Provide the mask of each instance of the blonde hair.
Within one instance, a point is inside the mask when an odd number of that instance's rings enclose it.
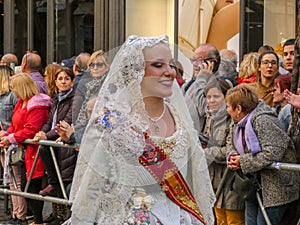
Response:
[[[0,68],[0,95],[2,95],[8,93],[10,91],[9,84],[10,84],[9,80],[12,75],[14,75],[14,74],[13,70],[9,67],[5,65],[1,65]]]
[[[98,57],[102,57],[101,58],[106,67],[109,67],[109,63],[107,54],[106,54],[101,50],[100,50],[93,52],[93,53],[90,58],[88,62],[88,66],[94,62]]]
[[[11,79],[10,84],[13,89],[17,90],[18,96],[19,97],[24,101],[26,101],[32,97],[40,93],[38,88],[37,86],[27,73],[20,73],[11,77]]]
[[[240,65],[239,71],[239,75],[238,76],[244,79],[246,79],[250,77],[255,73],[256,73],[258,66],[258,61],[259,53],[255,52],[253,52],[245,55]]]

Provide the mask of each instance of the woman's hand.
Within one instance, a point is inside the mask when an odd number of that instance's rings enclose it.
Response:
[[[3,148],[8,148],[10,144],[8,137],[4,136],[6,137],[2,137],[0,143],[0,147]]]
[[[294,107],[298,109],[300,109],[300,97],[299,92],[300,94],[300,88],[298,88],[297,91],[298,95],[296,95],[288,90],[284,90],[283,95],[286,100],[287,98],[288,103],[292,105]]]
[[[197,76],[201,74],[206,74],[204,75],[209,76],[213,74],[212,70],[213,72],[214,62],[212,61],[211,61],[208,60],[204,61],[198,65],[199,73],[198,72]]]
[[[32,141],[34,142],[38,142],[40,140],[47,140],[47,138],[45,132],[41,131],[40,131],[37,133],[36,134]]]
[[[60,137],[56,139],[55,142],[62,142],[62,138]]]
[[[233,153],[229,155],[227,164],[229,168],[236,170],[234,169],[238,169],[242,168],[240,166],[240,155],[237,154],[237,153]]]
[[[73,124],[69,125],[66,121],[62,120],[64,121],[60,121],[56,126],[56,130],[55,128],[57,134],[60,136],[61,140],[66,141],[64,142],[68,142],[69,141],[71,136],[75,131]]]
[[[4,130],[0,130],[0,138],[7,132]]]

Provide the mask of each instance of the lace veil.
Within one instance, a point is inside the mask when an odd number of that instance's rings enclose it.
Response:
[[[147,178],[137,179],[137,176],[143,167],[137,159],[143,152],[145,142],[143,133],[148,129],[148,119],[141,91],[140,84],[143,78],[145,66],[143,51],[144,47],[150,47],[160,42],[169,45],[167,36],[149,37],[130,36],[115,55],[111,68],[101,89],[94,107],[92,115],[83,137],[79,154],[70,197],[73,202],[72,211],[72,224],[121,224],[126,215],[127,205],[131,195],[136,188],[153,184],[156,180]],[[167,100],[174,108],[183,122],[183,126],[188,132],[190,144],[188,167],[190,180],[188,182],[207,224],[213,224],[214,218],[212,210],[215,199],[209,177],[204,153],[199,143],[197,135],[180,89],[176,81],[174,82],[173,93]]]

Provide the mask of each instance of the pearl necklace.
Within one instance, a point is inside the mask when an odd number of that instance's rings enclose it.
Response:
[[[156,134],[159,134],[160,133],[160,129],[158,124],[158,120],[159,122],[163,117],[166,111],[166,107],[164,103],[164,108],[162,114],[158,117],[153,118],[148,115],[148,118],[151,122],[152,120],[154,130]]]

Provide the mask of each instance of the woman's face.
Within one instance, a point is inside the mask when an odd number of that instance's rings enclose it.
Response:
[[[45,71],[44,76],[45,81],[46,83],[50,83],[50,80],[48,72],[49,71]]]
[[[99,79],[107,72],[109,68],[104,61],[102,56],[98,56],[89,66],[91,73],[91,74],[94,79]]]
[[[17,88],[14,86],[16,85],[10,84],[10,88],[12,92],[13,91],[17,98],[21,98],[21,97],[18,92]],[[22,100],[24,100],[23,98]]]
[[[227,101],[226,103],[227,107],[227,109],[226,109],[228,114],[229,114],[234,122],[239,122],[241,118],[238,117],[240,117],[238,112],[238,108],[233,109],[233,108],[231,103]]]
[[[144,54],[145,62],[146,64],[144,77],[141,83],[141,87],[142,91],[144,97],[157,97],[162,98],[166,97],[171,96],[172,90],[173,82],[176,76],[175,66],[172,63],[172,57],[171,52],[168,46],[162,43],[160,43],[150,48],[146,48],[143,50]]]
[[[223,94],[220,90],[215,87],[214,87],[210,89],[209,90],[207,93],[206,98],[209,109],[213,111],[211,112],[217,112],[225,103],[225,99]]]
[[[282,95],[280,87],[278,83],[274,86],[274,88],[272,93],[273,95],[273,103],[281,103],[284,99],[283,95]]]
[[[59,91],[66,91],[70,89],[73,85],[73,82],[71,78],[65,71],[61,71],[57,76],[56,81],[55,79],[55,83]]]
[[[276,56],[272,54],[267,54],[262,57],[261,63],[259,66],[259,70],[261,73],[261,78],[269,79],[273,79],[275,76],[278,70],[278,62]]]

